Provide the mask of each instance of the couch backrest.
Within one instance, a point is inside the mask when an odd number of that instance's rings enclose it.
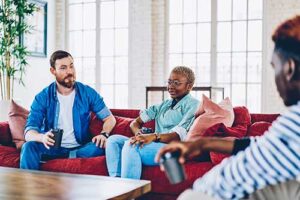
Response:
[[[254,122],[259,122],[263,121],[272,123],[273,121],[277,119],[278,116],[280,116],[280,114],[261,114],[254,113],[250,114],[251,116],[251,124],[256,123]]]
[[[235,117],[232,127],[227,127],[223,124],[222,123],[216,124],[205,131],[203,135],[205,137],[235,137],[240,138],[246,136],[248,126],[250,126],[251,122],[250,114],[249,113],[247,108],[243,106],[238,106],[240,107],[235,107],[233,108]]]
[[[248,110],[245,106],[238,106],[234,107],[234,111],[235,117],[234,122],[232,127],[222,127],[220,128],[216,126],[211,129],[208,129],[206,136],[214,136],[216,133],[218,136],[222,136],[243,137],[249,135],[249,136],[253,135],[253,136],[262,134],[269,126],[268,123],[262,123],[264,122],[257,123],[252,127],[252,123],[258,122],[260,121],[271,122],[278,117],[278,114],[250,114]],[[111,111],[116,118],[117,122],[116,126],[112,132],[114,134],[122,134],[128,136],[132,136],[132,134],[129,125],[133,119],[139,116],[140,110],[136,109],[111,109]],[[99,120],[93,115],[92,116],[90,126],[90,131],[93,135],[97,135],[102,129],[103,123]],[[155,123],[156,122],[152,121],[145,124],[144,126],[149,127],[155,129]],[[250,127],[250,133],[249,129]],[[216,132],[219,131],[219,133]]]
[[[111,134],[120,134],[129,137],[133,136],[133,135],[129,126],[132,121],[139,116],[139,114],[140,110],[134,109],[111,109],[112,114],[115,116],[117,122],[116,125],[112,131]],[[95,115],[95,114],[92,113],[90,125],[89,129],[92,135],[97,135],[99,134],[103,127],[103,123],[102,121],[97,119]],[[153,119],[152,121],[145,123],[143,126],[150,128],[154,129],[155,131],[155,122]]]
[[[137,118],[139,116],[140,110],[136,109],[110,109],[113,115],[116,116],[122,117],[133,118]]]
[[[278,116],[281,116],[278,114],[251,114],[251,127],[250,125],[247,132],[247,136],[260,136],[264,134],[268,129],[271,125],[273,121],[277,119]]]
[[[271,122],[275,120],[280,114],[249,114],[247,107],[234,107],[235,119],[234,123],[232,128],[237,128],[241,127],[243,129],[236,129],[239,130],[244,130],[244,127],[248,127],[245,129],[248,129],[247,134],[248,136],[252,136],[261,135],[271,124]],[[140,110],[136,109],[111,109],[112,113],[116,116],[118,124],[113,131],[113,133],[120,134],[124,134],[128,136],[132,135],[129,125],[133,119],[139,116]],[[0,122],[0,144],[12,146],[12,140],[10,131],[9,126],[7,122]],[[96,119],[95,115],[92,115],[90,127],[91,133],[95,135],[100,133],[98,132],[102,130],[102,122]],[[145,124],[144,126],[149,127],[155,129],[155,123],[153,119],[152,121]]]

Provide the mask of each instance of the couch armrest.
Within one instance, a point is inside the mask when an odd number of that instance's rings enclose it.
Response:
[[[12,144],[12,137],[10,131],[8,122],[0,122],[0,144],[8,146],[12,146],[13,142]]]

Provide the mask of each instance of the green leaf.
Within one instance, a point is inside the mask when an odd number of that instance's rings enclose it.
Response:
[[[33,30],[33,26],[29,25],[25,19],[32,14],[37,10],[37,6],[33,3],[26,0],[6,0],[0,2],[0,70],[1,74],[5,74],[10,77],[19,77],[19,83],[24,85],[23,78],[24,73],[25,74],[27,64],[28,66],[27,57],[29,53],[26,48],[19,43],[19,39],[24,33],[29,34]],[[18,76],[15,75],[18,74]]]

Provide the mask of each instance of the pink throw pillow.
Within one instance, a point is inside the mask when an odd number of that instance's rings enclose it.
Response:
[[[204,95],[203,96],[202,102],[201,104],[196,112],[195,116],[196,118],[190,129],[188,133],[187,140],[195,140],[200,138],[208,128],[214,125],[219,123],[223,123],[226,127],[231,127],[234,121],[234,113],[232,104],[229,98],[228,97],[226,98],[218,104],[212,102],[209,98]]]
[[[8,116],[9,114],[9,118],[8,120],[9,126],[11,133],[13,141],[17,149],[21,149],[22,145],[25,143],[24,130],[24,129],[29,112],[28,110],[17,104],[12,100],[10,106]]]

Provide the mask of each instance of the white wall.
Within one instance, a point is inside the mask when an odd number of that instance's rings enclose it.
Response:
[[[151,71],[152,59],[152,47],[151,22],[152,18],[151,17],[152,13],[151,8],[152,5],[151,0],[129,0],[129,66],[128,70],[129,74],[128,82],[129,92],[129,108],[145,108],[145,87],[151,85],[151,79],[152,75]]]
[[[47,40],[47,58],[33,57],[29,57],[28,61],[29,65],[28,65],[24,79],[25,87],[16,83],[15,84],[14,93],[14,97],[23,107],[29,108],[33,100],[35,95],[41,91],[42,89],[48,85],[54,80],[51,75],[49,69],[49,57],[55,48],[55,40],[56,42],[55,32],[56,28],[55,27],[55,1],[49,0],[48,5]]]
[[[272,68],[270,64],[271,57],[274,46],[271,38],[272,34],[275,29],[279,24],[287,19],[296,15],[296,14],[300,14],[300,0],[264,0],[264,32],[263,39],[264,43],[263,58],[263,79],[262,84],[263,82],[262,89],[262,113],[277,113],[285,111],[286,109],[283,103],[278,94],[275,83],[274,78],[274,73]]]

